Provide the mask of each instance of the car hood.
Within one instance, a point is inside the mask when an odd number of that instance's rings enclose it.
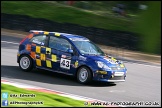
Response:
[[[95,61],[99,61],[103,62],[107,65],[111,67],[112,65],[112,67],[118,65],[118,64],[122,64],[122,61],[120,61],[111,56],[106,56],[92,55],[86,55],[84,56]]]

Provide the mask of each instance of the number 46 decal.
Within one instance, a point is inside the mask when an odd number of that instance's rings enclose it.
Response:
[[[70,69],[70,66],[71,60],[61,58],[60,65],[61,68]]]

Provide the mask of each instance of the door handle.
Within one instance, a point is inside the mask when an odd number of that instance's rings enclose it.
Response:
[[[50,51],[46,51],[47,54],[50,54]]]

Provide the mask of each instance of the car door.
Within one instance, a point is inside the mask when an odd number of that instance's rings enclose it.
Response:
[[[75,59],[76,57],[72,54],[67,51],[70,49],[72,49],[72,46],[70,42],[64,38],[60,37],[50,36],[49,42],[49,46],[52,50],[53,52],[51,53],[55,52],[56,56],[56,62],[51,64],[53,65],[52,66],[57,68],[55,69],[61,72],[63,72],[67,74],[71,74],[72,64],[76,59]]]

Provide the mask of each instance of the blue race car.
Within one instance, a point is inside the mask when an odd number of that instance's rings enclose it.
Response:
[[[111,82],[121,81],[125,81],[127,70],[123,63],[121,61],[117,60],[114,58],[105,54],[102,50],[91,41],[85,37],[72,34],[63,33],[51,32],[32,30],[30,30],[30,34],[20,42],[20,43],[17,55],[17,63],[19,63],[19,67],[24,71],[30,71],[34,68],[42,69],[60,73],[62,73],[75,76],[80,83],[87,83],[93,80]]]

